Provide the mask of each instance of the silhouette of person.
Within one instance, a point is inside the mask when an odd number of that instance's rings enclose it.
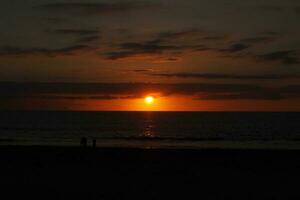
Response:
[[[86,147],[87,145],[87,138],[86,137],[82,137],[80,143],[80,144],[82,147]]]
[[[96,148],[96,143],[97,143],[96,139],[93,139],[93,143],[92,144],[93,148]]]

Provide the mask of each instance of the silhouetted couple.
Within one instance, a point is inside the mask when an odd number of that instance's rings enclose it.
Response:
[[[80,143],[81,146],[83,147],[87,147],[88,145],[88,139],[86,137],[82,137]],[[95,148],[96,148],[96,139],[93,139],[92,143],[92,147]]]

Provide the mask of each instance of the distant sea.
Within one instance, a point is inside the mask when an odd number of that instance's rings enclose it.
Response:
[[[67,146],[79,146],[81,137],[87,137],[90,146],[92,139],[96,139],[98,147],[124,147],[147,148],[271,148],[300,149],[300,113],[296,113],[281,112],[277,113],[249,112],[43,112],[14,112],[2,111],[0,114],[0,145],[44,145]]]

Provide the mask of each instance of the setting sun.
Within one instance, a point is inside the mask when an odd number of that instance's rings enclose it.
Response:
[[[150,96],[146,96],[148,97],[145,97],[145,102],[150,105],[151,104],[154,102],[154,97]]]

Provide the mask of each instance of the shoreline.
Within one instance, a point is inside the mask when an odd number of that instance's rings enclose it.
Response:
[[[166,140],[148,139],[137,140],[133,139],[98,139],[97,142],[96,148],[121,149],[157,149],[166,150],[170,149],[185,150],[187,149],[192,150],[197,150],[216,149],[225,150],[229,149],[240,150],[300,150],[300,140],[259,140],[261,141],[253,140],[231,140],[233,141],[219,140],[172,140],[164,139]],[[80,147],[79,141],[77,144],[72,141],[68,142],[46,141],[42,142],[26,141],[20,141],[8,139],[0,140],[0,148],[3,147],[60,147],[73,148]],[[88,148],[92,148],[92,145],[89,141]]]

